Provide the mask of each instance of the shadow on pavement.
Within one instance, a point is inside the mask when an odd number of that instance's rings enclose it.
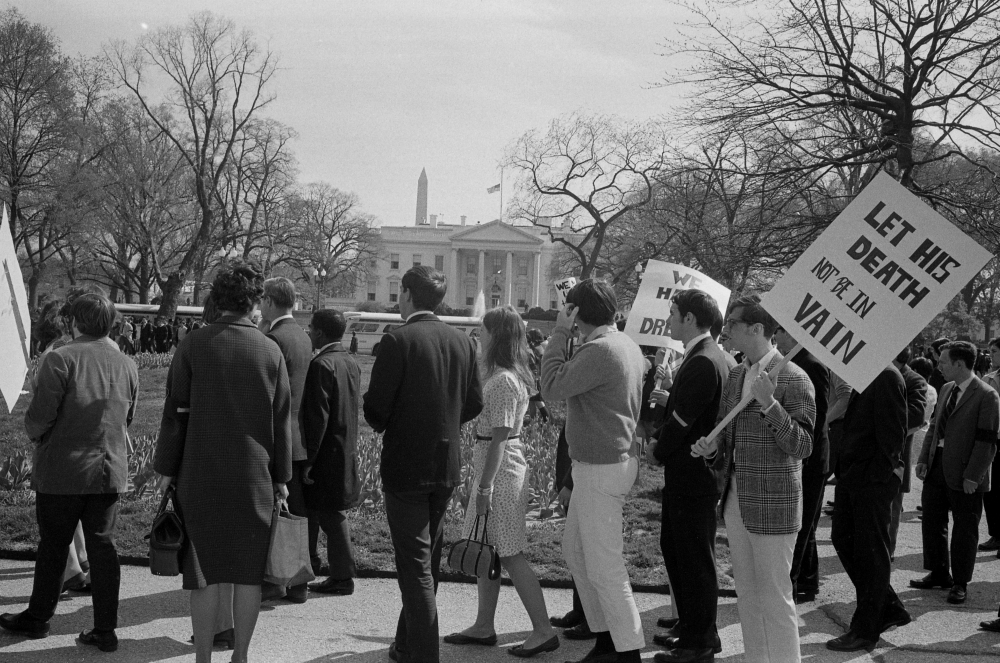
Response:
[[[103,663],[153,663],[165,659],[194,653],[193,647],[163,636],[141,640],[123,639],[119,641],[119,649],[112,653],[104,653],[94,648],[77,643],[73,645],[27,652],[3,652],[1,648],[3,663],[51,663],[69,661],[99,661]]]

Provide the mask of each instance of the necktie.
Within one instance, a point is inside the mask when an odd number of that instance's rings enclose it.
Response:
[[[960,388],[956,385],[952,390],[947,403],[942,413],[938,428],[939,434],[938,439],[944,439],[947,423],[956,406],[960,391]]]

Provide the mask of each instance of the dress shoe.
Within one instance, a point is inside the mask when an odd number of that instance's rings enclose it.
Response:
[[[794,599],[795,604],[801,604],[815,601],[818,592],[814,590],[803,590],[795,592]]]
[[[555,627],[560,628],[572,628],[584,621],[584,613],[575,610],[571,610],[561,617],[550,617],[550,624]]]
[[[674,636],[667,636],[659,634],[654,637],[654,643],[669,649],[689,649],[682,646],[681,638]],[[722,652],[721,640],[717,636],[711,648],[705,648],[711,650],[714,655]],[[699,651],[703,648],[698,648],[694,651]]]
[[[714,661],[714,652],[712,648],[690,649],[680,649],[678,648],[656,653],[653,660],[659,663],[684,663],[707,662]]]
[[[657,625],[658,627],[667,629],[672,628],[679,622],[679,619],[675,617],[669,618],[662,617],[657,619]]]
[[[462,633],[455,633],[444,636],[443,641],[446,643],[456,645],[470,645],[493,646],[497,644],[497,638],[496,634],[489,636],[480,637],[467,635]]]
[[[993,632],[1000,633],[1000,619],[996,619],[994,620],[984,621],[979,624],[981,630]]]
[[[922,589],[930,589],[937,588],[948,589],[952,587],[954,582],[950,576],[932,572],[921,579],[917,580],[910,580],[909,584],[911,588]]]
[[[102,652],[113,652],[117,650],[118,646],[118,639],[114,631],[98,632],[94,630],[80,632],[78,639],[81,643],[86,645],[95,646]]]
[[[910,614],[904,610],[903,612],[897,613],[890,617],[888,617],[882,622],[881,631],[883,632],[893,627],[902,626],[908,624],[913,620]]]
[[[62,592],[70,591],[82,593],[92,593],[92,587],[86,574],[82,573],[78,573],[77,575],[65,581],[62,588]]]
[[[560,644],[558,636],[552,636],[552,638],[533,648],[524,648],[521,644],[511,648],[507,651],[514,656],[524,658],[529,658],[541,653],[554,651],[559,648]]]
[[[951,604],[961,604],[965,603],[967,596],[967,589],[965,585],[959,584],[957,583],[952,586],[947,598],[947,602]]]
[[[585,620],[575,626],[564,630],[563,632],[563,636],[571,640],[587,640],[595,638],[597,637],[589,628],[589,626]]]
[[[850,631],[837,638],[830,640],[826,643],[827,648],[835,651],[848,652],[863,650],[871,651],[877,644],[877,640],[872,640],[859,637],[854,631]]]
[[[288,587],[282,599],[289,602],[299,604],[305,603],[308,598],[308,585],[305,583],[299,585]]]
[[[351,595],[354,591],[354,581],[350,578],[342,580],[337,580],[332,578],[328,578],[321,582],[313,583],[309,584],[309,590],[319,593],[341,595]]]
[[[230,650],[234,649],[235,636],[234,635],[234,628],[230,628],[215,634],[213,638],[213,646],[223,646]],[[192,635],[189,642],[194,643],[194,635]]]
[[[986,542],[979,544],[978,549],[980,551],[996,551],[1000,550],[1000,538],[991,536]]]
[[[282,586],[269,583],[265,583],[262,587],[261,602],[265,602],[279,599],[285,596],[286,592],[285,588]]]
[[[399,663],[405,659],[405,655],[399,650],[395,641],[394,641],[389,645],[388,655],[391,660]]]
[[[0,627],[12,632],[21,634],[33,639],[45,638],[48,634],[50,626],[48,622],[34,619],[27,615],[26,611],[16,614],[5,613],[0,616]]]

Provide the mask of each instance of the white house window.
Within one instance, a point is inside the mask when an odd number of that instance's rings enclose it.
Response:
[[[399,283],[395,281],[391,281],[389,284],[389,303],[398,303],[398,295]]]
[[[477,260],[475,257],[469,256],[466,261],[466,273],[470,275],[474,275],[478,273],[478,269]]]
[[[528,276],[528,259],[525,257],[520,257],[517,261],[517,276]]]
[[[470,306],[474,305],[475,298],[476,294],[476,290],[475,285],[471,284],[466,284],[465,291],[465,300],[466,306]]]
[[[444,255],[435,255],[435,270],[442,271],[444,270]]]
[[[412,262],[413,267],[420,266],[422,263],[422,255],[420,254],[413,254],[413,264]]]
[[[390,269],[399,269],[399,259],[400,257],[398,253],[390,253]]]
[[[376,301],[376,296],[377,282],[373,281],[369,281],[368,284],[367,297],[368,301]]]
[[[498,274],[502,272],[503,268],[502,259],[500,255],[495,255],[493,259],[493,273]]]
[[[519,286],[517,289],[517,305],[520,309],[526,307],[527,301],[527,288],[524,286]]]

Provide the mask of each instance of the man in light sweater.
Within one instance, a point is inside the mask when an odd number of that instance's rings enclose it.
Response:
[[[545,401],[567,401],[566,436],[572,461],[573,492],[563,536],[563,552],[577,587],[589,627],[597,637],[595,648],[583,659],[590,663],[639,663],[644,637],[623,557],[623,503],[638,474],[638,460],[632,443],[641,404],[641,393],[645,364],[640,348],[613,326],[617,303],[614,291],[607,284],[589,279],[578,284],[567,294],[567,306],[560,312],[550,342],[542,358],[541,392]],[[575,324],[579,329],[584,342],[569,359],[566,345]]]

